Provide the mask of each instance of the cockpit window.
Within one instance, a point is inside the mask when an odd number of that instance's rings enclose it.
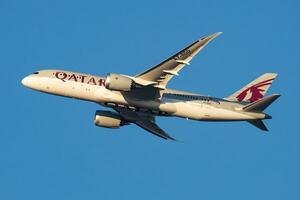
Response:
[[[39,74],[39,72],[35,72],[32,74]]]

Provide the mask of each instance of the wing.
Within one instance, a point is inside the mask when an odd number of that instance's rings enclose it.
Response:
[[[147,131],[155,135],[167,140],[169,139],[172,140],[176,140],[169,135],[163,130],[155,123],[149,120],[139,120],[135,122],[133,122],[137,125]]]
[[[191,65],[189,63],[196,54],[203,48],[212,40],[220,34],[222,33],[220,31],[209,36],[204,37],[196,41],[187,47],[167,59],[161,63],[146,71],[142,73],[135,76],[136,78],[141,79],[152,82],[154,82],[154,87],[160,88],[161,89],[165,89],[166,86],[168,82],[174,75],[178,75],[178,73],[186,64]]]
[[[149,113],[145,113],[134,111],[129,110],[120,108],[115,108],[115,109],[125,120],[129,122],[134,123],[138,126],[151,133],[164,139],[168,140],[176,140],[170,136],[155,123],[155,116]]]

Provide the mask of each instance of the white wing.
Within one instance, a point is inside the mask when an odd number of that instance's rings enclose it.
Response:
[[[189,63],[196,54],[212,40],[220,34],[222,33],[220,31],[209,36],[204,37],[196,41],[187,47],[167,59],[161,63],[142,73],[135,76],[135,78],[142,79],[153,83],[153,86],[164,90],[168,82],[174,75],[178,75],[178,73],[186,64],[191,65]]]

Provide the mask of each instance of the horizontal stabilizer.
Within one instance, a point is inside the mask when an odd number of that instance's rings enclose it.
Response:
[[[244,107],[243,108],[244,111],[253,112],[262,112],[264,110],[278,98],[282,95],[278,94],[274,94],[272,95],[271,95],[261,99],[249,104]]]
[[[249,120],[248,122],[254,126],[264,131],[268,131],[267,127],[265,125],[262,120],[258,119],[260,120]]]

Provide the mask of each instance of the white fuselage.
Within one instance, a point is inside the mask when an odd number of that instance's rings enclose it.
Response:
[[[254,113],[244,112],[240,109],[244,106],[237,102],[232,102],[221,99],[179,91],[166,89],[161,91],[159,100],[148,100],[130,95],[129,97],[123,92],[109,90],[105,88],[105,78],[91,75],[59,70],[42,70],[26,77],[22,81],[23,85],[32,89],[51,94],[73,98],[94,102],[109,107],[122,107],[143,112],[151,112],[156,115],[176,116],[195,120],[218,121],[236,121],[256,119],[265,119],[265,114],[261,113]]]

